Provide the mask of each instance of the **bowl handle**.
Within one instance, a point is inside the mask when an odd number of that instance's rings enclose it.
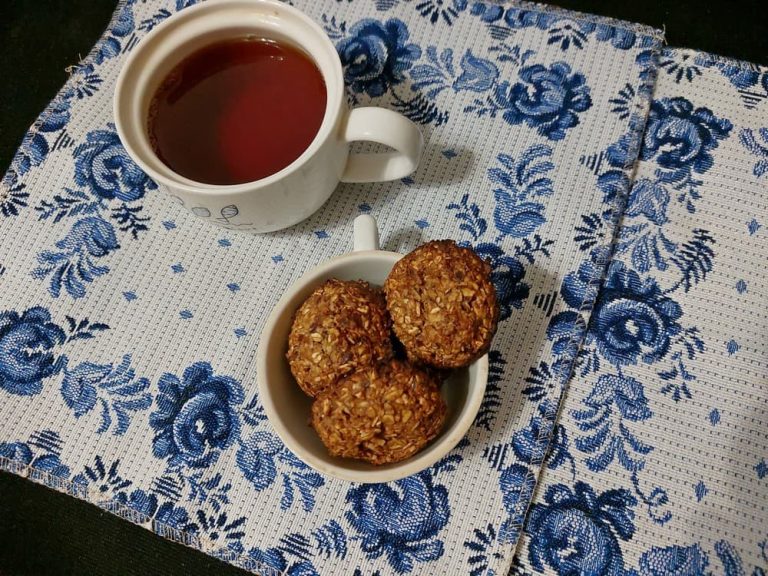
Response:
[[[361,215],[355,218],[353,226],[354,230],[353,237],[353,251],[357,252],[362,251],[379,250],[379,233],[376,220],[371,215]]]

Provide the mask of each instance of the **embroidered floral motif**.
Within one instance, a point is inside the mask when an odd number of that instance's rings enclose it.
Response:
[[[346,518],[362,539],[362,548],[367,557],[376,558],[384,555],[393,569],[398,573],[409,573],[416,569],[417,563],[433,561],[441,557],[444,552],[443,543],[436,536],[447,525],[450,514],[447,489],[442,485],[435,483],[429,473],[421,473],[396,482],[392,486],[368,484],[351,489],[346,496],[352,507],[346,513]]]
[[[63,344],[65,339],[65,332],[52,321],[50,311],[41,307],[33,307],[20,314],[14,311],[7,311],[0,313],[0,389],[11,394],[30,396],[41,392],[44,380],[60,372],[62,364],[57,354],[59,346]]]
[[[169,467],[189,466],[194,467],[205,467],[218,457],[219,453],[232,445],[239,434],[240,421],[235,407],[243,402],[243,390],[239,382],[227,376],[215,376],[210,363],[198,362],[185,369],[181,379],[170,373],[163,374],[158,383],[159,395],[155,398],[156,410],[151,414],[149,422],[155,433],[153,440],[153,453],[158,458],[168,459]]]
[[[421,49],[415,44],[408,42],[409,32],[405,23],[398,19],[391,19],[383,23],[368,18],[357,23],[348,29],[350,36],[342,40],[337,46],[342,63],[345,67],[345,79],[354,91],[367,93],[371,97],[381,96],[391,87],[401,83],[405,80],[405,73],[421,55]]]

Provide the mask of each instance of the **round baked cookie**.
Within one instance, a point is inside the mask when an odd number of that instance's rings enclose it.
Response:
[[[319,395],[312,404],[312,425],[331,455],[364,460],[376,465],[401,461],[415,454],[439,433],[445,422],[446,406],[438,387],[438,381],[433,374],[402,361],[392,360],[351,374]]]
[[[490,279],[491,267],[471,249],[457,246],[452,240],[440,240],[424,244],[397,262],[385,282],[384,290],[395,334],[402,343],[410,359],[441,368],[458,368],[469,364],[487,352],[497,328],[499,310],[494,287]]]
[[[345,281],[331,279],[316,289],[295,313],[288,341],[287,357],[292,374],[301,388],[307,395],[314,397],[346,375],[361,368],[391,358],[390,320],[381,291],[362,281]]]

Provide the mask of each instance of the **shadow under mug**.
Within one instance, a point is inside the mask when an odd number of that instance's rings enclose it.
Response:
[[[182,10],[153,29],[130,53],[118,77],[113,104],[116,128],[124,147],[136,164],[158,183],[164,185],[175,200],[197,216],[228,229],[260,233],[282,229],[306,219],[323,205],[340,182],[375,182],[402,178],[416,170],[423,148],[423,138],[417,126],[400,114],[383,108],[366,107],[349,110],[346,102],[342,66],[334,45],[319,26],[299,10],[275,0],[221,0],[201,4]],[[161,161],[152,148],[147,132],[148,111],[154,93],[171,70],[193,52],[218,41],[245,36],[262,37],[299,46],[312,58],[324,78],[327,94],[325,114],[317,134],[307,149],[287,167],[261,180],[233,185],[216,185],[197,182],[177,174]],[[394,151],[368,154],[349,152],[350,142],[369,141],[389,146]]]

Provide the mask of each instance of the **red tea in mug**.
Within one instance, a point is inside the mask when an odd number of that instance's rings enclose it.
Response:
[[[259,180],[277,172],[290,164],[306,150],[316,135],[323,120],[326,104],[326,87],[320,71],[308,55],[292,45],[261,38],[248,37],[218,42],[198,50],[179,63],[163,81],[152,99],[148,121],[148,132],[153,149],[160,159],[175,172],[197,182],[218,185],[229,185]]]

